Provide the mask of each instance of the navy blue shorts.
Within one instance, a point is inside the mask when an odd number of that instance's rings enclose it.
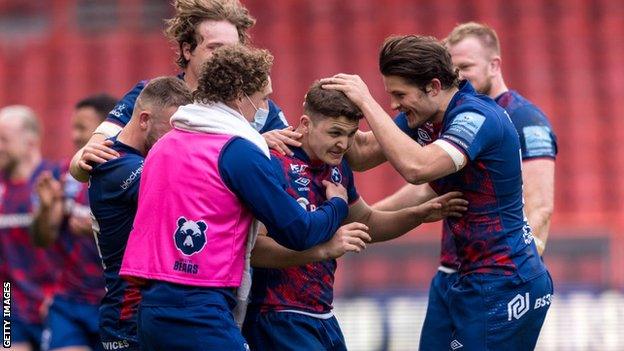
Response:
[[[295,351],[315,351],[320,350],[343,351],[347,350],[342,332],[335,317],[323,319],[292,312],[268,312],[264,313],[248,312],[243,328],[243,334],[247,340],[252,351],[272,351],[276,350],[285,351],[291,350]]]
[[[138,307],[133,307],[131,312],[122,315],[119,310],[103,302],[99,310],[99,332],[103,350],[139,351],[138,332],[137,327],[138,311],[134,311],[135,308],[138,309]]]
[[[240,330],[234,320],[231,310],[235,302],[233,294],[222,289],[186,287],[168,283],[158,282],[150,285],[142,291],[143,297],[139,309],[139,339],[142,350],[159,351],[181,350],[190,351],[218,350],[239,351],[248,351],[249,347],[243,337]]]
[[[59,348],[70,346],[87,346],[94,350],[102,350],[99,334],[98,319],[98,311],[99,305],[95,305],[82,302],[77,302],[58,296],[56,296],[50,306],[47,317],[45,334],[47,339],[42,348],[45,350],[53,350]]]
[[[38,323],[30,323],[19,318],[13,312],[10,319],[11,325],[11,344],[14,345],[20,343],[27,343],[31,346],[33,350],[40,350],[42,339],[43,325]]]
[[[517,276],[497,276],[486,274],[470,274],[459,278],[448,293],[450,313],[453,321],[454,330],[449,345],[452,350],[458,349],[464,351],[476,350],[481,351],[494,350],[517,351],[533,350],[535,346],[552,299],[553,285],[550,275],[546,272],[531,280],[524,282]]]
[[[448,294],[451,287],[458,279],[458,273],[448,273],[438,270],[435,276],[433,277],[429,291],[429,296],[426,315],[421,333],[419,350],[448,350],[453,329],[453,325],[448,303]]]

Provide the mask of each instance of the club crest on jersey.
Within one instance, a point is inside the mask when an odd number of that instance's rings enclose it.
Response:
[[[342,180],[342,176],[338,168],[337,167],[333,167],[331,173],[331,180],[335,183],[340,183]]]
[[[203,221],[196,221],[188,220],[184,217],[180,217],[177,221],[177,228],[174,234],[174,241],[177,249],[185,255],[188,256],[201,252],[207,243],[206,234],[207,224]]]

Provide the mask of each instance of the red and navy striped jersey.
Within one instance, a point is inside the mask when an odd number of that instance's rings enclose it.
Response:
[[[10,281],[12,285],[13,313],[19,318],[30,323],[42,323],[39,310],[44,298],[54,295],[59,262],[57,247],[47,248],[38,248],[33,245],[29,229],[32,223],[34,211],[38,205],[38,198],[34,187],[38,176],[45,170],[51,171],[57,179],[59,175],[58,166],[44,160],[36,169],[28,180],[20,181],[13,181],[7,178],[5,174],[0,174],[0,255],[3,267],[1,271],[3,281]]]
[[[507,113],[490,98],[476,93],[470,83],[464,81],[450,102],[444,117],[440,139],[447,141],[463,152],[469,160],[468,164],[460,171],[434,181],[431,183],[436,192],[461,191],[469,203],[468,211],[460,218],[447,218],[448,225],[452,233],[460,262],[460,273],[464,274],[477,272],[510,275],[517,274],[523,278],[528,279],[543,273],[545,269],[534,245],[531,230],[526,221],[523,211],[521,161],[520,144],[517,132]]]
[[[326,313],[332,310],[334,274],[337,266],[336,260],[329,260],[285,269],[272,269],[254,268],[253,273],[253,281],[251,295],[251,306],[262,311],[277,310],[297,310],[312,313]],[[284,156],[272,150],[272,159],[274,167],[283,188],[291,196],[304,208],[308,211],[313,211],[326,201],[325,188],[322,184],[322,180],[330,180],[337,183],[341,183],[347,189],[349,204],[353,203],[360,198],[355,188],[352,171],[344,159],[339,166],[332,166],[319,162],[311,161],[301,148],[292,148],[294,156]]]
[[[92,234],[72,233],[69,226],[70,217],[86,218],[91,221],[90,209],[88,199],[88,189],[87,184],[76,181],[66,169],[61,178],[64,195],[64,218],[60,230],[59,236],[60,250],[63,261],[63,268],[58,281],[57,293],[71,300],[93,304],[99,304],[105,292],[102,266],[93,235]]]

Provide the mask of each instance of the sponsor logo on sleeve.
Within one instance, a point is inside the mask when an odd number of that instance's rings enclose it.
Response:
[[[126,109],[126,104],[124,103],[119,103],[110,113],[110,115],[112,115],[118,118],[121,117]]]
[[[459,138],[463,140],[468,144],[472,144],[477,134],[481,128],[485,120],[484,116],[480,114],[472,112],[466,112],[460,114],[452,121],[450,126],[446,133],[450,134]]]
[[[526,152],[525,157],[549,156],[554,155],[553,142],[551,135],[550,128],[546,126],[526,126],[522,130],[524,137]]]

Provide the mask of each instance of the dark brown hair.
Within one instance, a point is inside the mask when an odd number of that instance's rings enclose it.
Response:
[[[207,20],[218,21],[224,20],[233,24],[237,29],[240,43],[244,44],[249,41],[249,36],[247,30],[255,24],[256,20],[250,15],[249,11],[236,0],[175,0],[173,4],[175,8],[175,17],[165,20],[166,27],[164,32],[167,37],[178,44],[179,55],[176,61],[179,67],[183,69],[187,67],[189,61],[184,57],[183,50],[183,44],[188,43],[192,52],[203,39],[196,33],[198,25]]]
[[[458,86],[458,75],[456,69],[454,69],[450,55],[446,49],[437,39],[428,36],[408,35],[403,36],[395,36],[386,39],[380,52],[379,59],[379,66],[381,73],[385,76],[398,76],[425,91],[426,85],[430,83],[432,79],[436,78],[441,81],[442,89],[447,89],[454,86]]]
[[[94,109],[101,122],[104,121],[107,117],[110,111],[115,107],[117,103],[117,99],[105,93],[100,93],[100,94],[89,96],[79,101],[75,106],[76,111],[78,109],[90,107]]]
[[[323,89],[319,81],[315,81],[310,87],[305,97],[304,108],[304,113],[313,118],[324,118],[331,117],[335,118],[343,116],[352,121],[357,121],[363,117],[363,113],[344,93],[337,90],[327,89]]]
[[[228,102],[241,97],[245,94],[251,95],[259,91],[268,84],[269,73],[273,63],[273,57],[268,50],[261,49],[240,45],[228,45],[215,50],[210,59],[203,66],[198,81],[198,88],[193,94],[194,100],[203,103]]]

